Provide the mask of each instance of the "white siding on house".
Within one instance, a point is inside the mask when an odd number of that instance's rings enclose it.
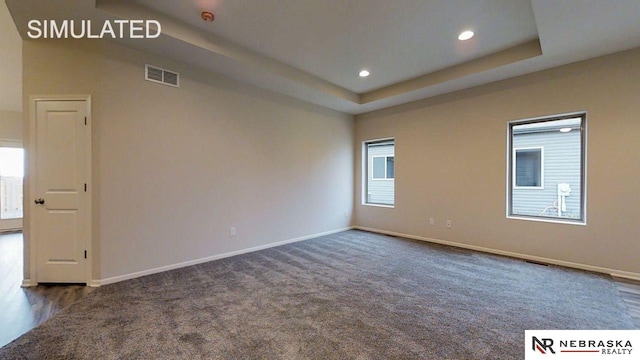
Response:
[[[513,134],[513,149],[539,147],[544,148],[543,155],[544,178],[542,188],[513,188],[512,199],[512,214],[517,215],[550,216],[557,216],[558,188],[559,183],[570,183],[571,193],[566,198],[566,212],[563,212],[562,217],[579,219],[581,214],[580,207],[581,181],[580,177],[581,171],[581,161],[580,130],[575,129],[565,134],[557,130],[553,131],[535,133]]]
[[[12,177],[0,176],[0,201],[1,205],[0,212],[0,219],[18,219],[23,217],[23,177]]]
[[[367,203],[394,205],[394,179],[373,179],[373,158],[377,156],[395,156],[395,148],[393,144],[380,146],[373,146],[369,145],[367,155],[368,159],[367,170]]]

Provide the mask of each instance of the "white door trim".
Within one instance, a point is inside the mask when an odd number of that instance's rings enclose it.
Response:
[[[24,217],[25,225],[24,230],[29,230],[25,235],[25,240],[28,244],[29,268],[29,278],[23,280],[23,286],[37,286],[37,259],[38,239],[33,235],[37,233],[33,214],[35,213],[36,207],[33,200],[37,198],[36,187],[37,172],[36,153],[36,141],[37,137],[36,130],[36,106],[39,101],[85,101],[87,108],[87,123],[88,129],[85,140],[87,145],[86,168],[87,196],[85,196],[88,223],[87,228],[86,246],[87,252],[87,263],[85,277],[87,286],[91,284],[93,263],[92,240],[92,172],[91,165],[92,161],[91,126],[91,95],[79,94],[81,95],[35,95],[29,96],[29,112],[28,135],[24,144],[27,158],[27,170],[25,175],[29,190],[24,192],[24,208],[29,210]],[[27,266],[25,261],[25,271]]]

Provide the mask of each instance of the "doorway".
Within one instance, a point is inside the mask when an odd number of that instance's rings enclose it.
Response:
[[[91,157],[91,133],[90,96],[85,95],[77,96],[46,96],[30,98],[29,135],[29,169],[28,220],[28,236],[24,238],[29,250],[29,284],[46,283],[77,283],[88,284],[91,277]]]
[[[24,151],[20,142],[0,140],[0,233],[12,231],[21,231],[23,224],[23,188],[24,166]]]

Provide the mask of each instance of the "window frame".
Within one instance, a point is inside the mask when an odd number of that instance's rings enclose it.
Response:
[[[579,225],[587,225],[587,111],[577,112],[532,118],[508,121],[506,134],[507,136],[506,147],[507,163],[506,170],[506,215],[507,219],[525,220],[552,223]],[[579,129],[580,133],[580,168],[581,172],[580,183],[580,217],[575,219],[537,215],[514,214],[512,203],[514,190],[527,189],[527,187],[515,187],[515,150],[512,139],[514,126],[570,119],[574,119],[579,117],[581,121]],[[544,185],[544,178],[542,182]]]
[[[361,187],[362,191],[361,196],[361,205],[368,206],[386,208],[395,208],[395,176],[396,172],[395,161],[395,152],[396,142],[394,137],[388,137],[386,138],[381,138],[362,141],[362,180]],[[368,174],[369,170],[368,165],[368,149],[369,145],[386,143],[388,142],[392,143],[394,147],[394,155],[378,155],[374,157],[385,157],[385,178],[374,179],[372,173],[372,181],[394,181],[394,185],[393,189],[394,195],[394,200],[393,204],[377,203],[368,201]],[[386,157],[394,157],[394,178],[386,178],[387,174],[387,166]]]
[[[522,150],[540,150],[540,186],[517,186],[517,180],[516,171],[513,171],[513,177],[512,182],[514,189],[531,190],[544,190],[544,169],[545,161],[544,146],[530,146],[528,147],[521,147],[513,148],[512,161],[513,161],[512,166],[514,170],[517,169],[517,151]]]

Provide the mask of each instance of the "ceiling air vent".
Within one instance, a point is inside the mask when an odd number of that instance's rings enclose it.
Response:
[[[149,81],[156,82],[172,86],[179,87],[179,75],[178,73],[167,70],[146,64],[145,69],[145,79]]]

